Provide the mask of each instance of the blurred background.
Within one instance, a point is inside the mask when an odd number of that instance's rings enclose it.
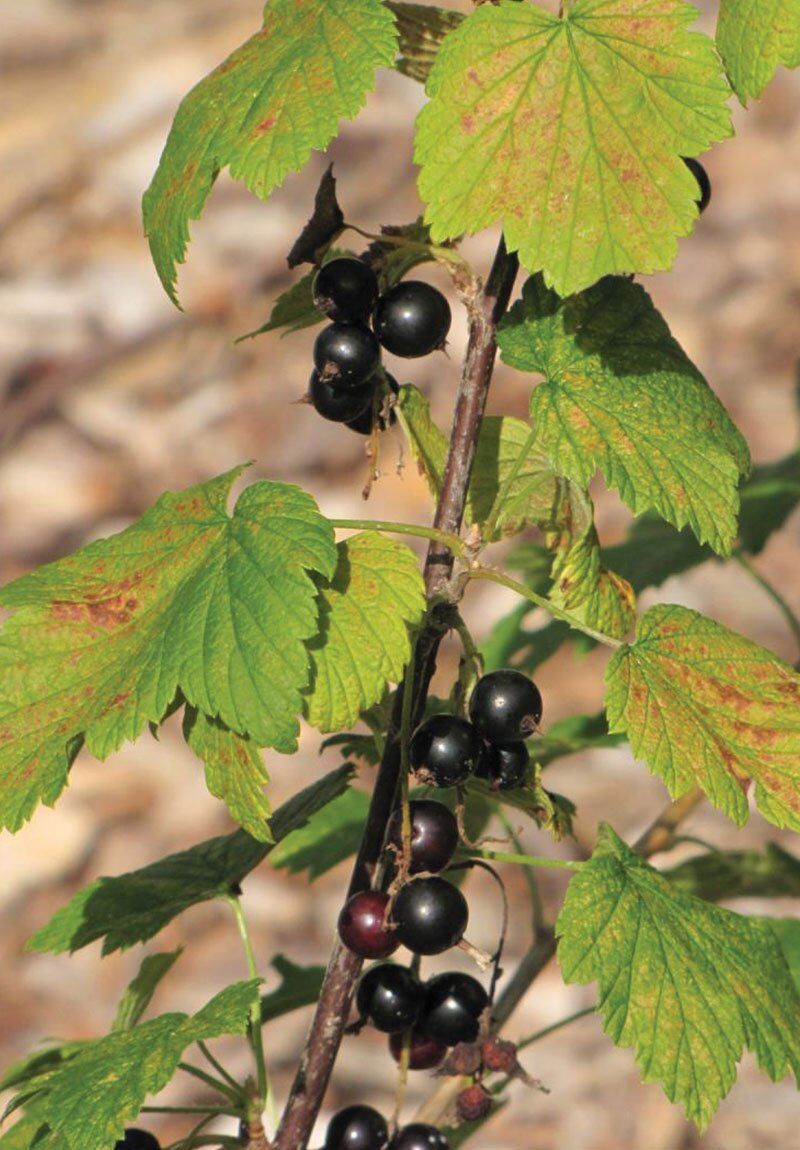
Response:
[[[396,433],[382,438],[381,478],[365,510],[359,494],[368,472],[362,439],[294,404],[306,388],[313,332],[234,345],[235,337],[265,321],[275,297],[292,282],[285,255],[309,213],[325,160],[318,156],[264,205],[222,175],[194,235],[180,283],[184,314],[171,307],[157,280],[142,236],[139,205],[181,96],[259,24],[258,0],[3,0],[0,23],[0,578],[4,581],[127,524],[166,489],[178,489],[253,458],[249,479],[263,475],[307,486],[328,514],[429,521],[428,496]],[[0,1065],[6,1065],[44,1037],[85,1038],[107,1031],[118,997],[142,956],[136,951],[100,962],[97,945],[71,958],[23,955],[24,940],[79,887],[99,875],[120,873],[230,828],[226,813],[206,792],[200,767],[171,726],[157,743],[147,735],[103,764],[81,759],[56,810],[42,810],[18,836],[0,838]],[[793,391],[800,330],[800,78],[781,72],[760,103],[735,111],[736,136],[707,157],[715,199],[671,272],[647,282],[674,333],[720,395],[761,463],[786,454],[799,442]],[[515,1086],[510,1106],[476,1140],[487,1150],[768,1150],[791,1145],[797,1129],[797,1097],[789,1081],[773,1087],[747,1057],[738,1083],[706,1134],[698,1136],[656,1086],[641,1087],[631,1052],[614,1049],[592,1016],[530,1048],[524,1062],[551,1090],[547,1096]],[[364,228],[411,221],[420,211],[410,157],[413,119],[424,98],[418,85],[397,75],[383,75],[365,110],[330,150],[346,215]],[[340,868],[315,885],[264,866],[246,882],[245,902],[264,967],[277,951],[300,963],[325,962],[347,870]],[[624,751],[604,751],[564,760],[549,769],[549,784],[579,804],[578,843],[556,848],[566,853],[591,847],[598,819],[606,818],[626,837],[635,836],[665,804],[665,789]],[[190,911],[152,944],[150,950],[188,945],[178,968],[158,992],[155,1009],[193,1009],[245,969],[228,909],[208,904]],[[735,565],[711,564],[662,588],[657,597],[697,607],[793,661],[799,656],[775,606]],[[390,1110],[394,1067],[378,1035],[346,1040],[322,1118],[349,1101],[366,1100]],[[579,659],[565,649],[539,672],[549,721],[600,706],[603,655]],[[389,367],[428,393],[439,422],[448,426],[466,327],[457,311],[449,355]],[[592,988],[564,988],[554,966],[536,983],[514,1019],[512,1033],[526,1035],[592,1002]],[[337,762],[318,758],[318,736],[306,729],[296,758],[268,755],[275,804]],[[271,1026],[266,1045],[279,1099],[288,1087],[309,1018],[304,1011]],[[756,562],[800,610],[798,517]],[[741,834],[705,805],[688,826],[719,845],[758,845],[777,835],[756,814]],[[502,589],[481,587],[467,601],[468,621],[482,635],[511,605]],[[489,409],[524,416],[530,383],[500,367]],[[497,919],[492,892],[474,879],[472,941],[491,947]],[[619,541],[630,519],[616,496],[596,489],[602,541]],[[522,878],[508,877],[515,912],[508,965],[531,941]],[[497,237],[487,233],[468,245],[478,267],[487,266]],[[541,884],[551,914],[559,905],[564,883],[557,874]],[[526,828],[525,844],[537,854],[554,850],[546,836]],[[170,1090],[173,1104],[198,1100],[189,1079]],[[798,907],[750,901],[739,909],[792,914]],[[425,1075],[412,1075],[411,1098],[421,1100],[435,1084]],[[448,648],[439,681],[446,691],[455,664]],[[167,1142],[185,1130],[174,1122],[154,1126]],[[244,1072],[247,1052],[232,1045],[230,1064]],[[706,3],[702,24],[712,32],[716,5]],[[422,271],[447,290],[437,271]]]

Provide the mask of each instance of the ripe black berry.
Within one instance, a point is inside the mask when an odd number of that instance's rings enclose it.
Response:
[[[366,891],[355,895],[346,903],[339,916],[338,929],[341,941],[352,952],[363,958],[385,958],[394,952],[399,944],[399,940],[393,931],[384,925],[389,899],[388,895],[377,891]]]
[[[477,774],[491,781],[492,789],[502,791],[514,789],[525,786],[531,757],[524,741],[502,745],[486,744]]]
[[[444,1134],[434,1126],[422,1123],[413,1123],[399,1129],[391,1144],[391,1150],[449,1150],[449,1143]]]
[[[315,369],[310,378],[308,396],[315,410],[325,419],[341,423],[360,417],[363,413],[370,411],[372,401],[373,389],[370,382],[357,388],[344,388],[325,381]]]
[[[424,356],[444,345],[451,323],[451,310],[445,297],[435,287],[420,281],[404,281],[392,288],[379,300],[374,317],[374,328],[382,345],[389,351],[399,356],[411,358]]]
[[[510,669],[492,672],[482,677],[476,685],[470,700],[470,718],[482,735],[490,742],[503,744],[517,742],[533,734],[538,728],[542,715],[542,697],[536,685],[526,676],[518,671]]]
[[[313,296],[316,307],[334,321],[353,323],[368,320],[378,299],[378,281],[374,271],[366,263],[354,258],[336,258],[323,265],[314,279]]]
[[[411,856],[408,862],[410,874],[424,871],[434,873],[443,870],[452,859],[459,841],[458,825],[454,814],[441,803],[431,800],[413,800],[409,805],[411,824]],[[391,822],[388,839],[399,849],[402,845],[402,813],[398,811]]]
[[[351,430],[359,434],[366,435],[371,434],[373,423],[373,406],[371,402],[363,413],[355,419],[346,421],[346,426]],[[384,431],[397,422],[397,416],[393,406],[389,408],[388,420],[379,409],[377,417],[378,430]],[[385,378],[391,393],[396,396],[399,392],[399,386],[395,378],[387,373]],[[372,387],[374,393],[378,389],[380,381],[377,375],[369,380],[367,385]],[[383,408],[383,392],[379,391],[379,398],[380,407]]]
[[[354,1105],[343,1109],[334,1115],[327,1128],[325,1139],[325,1150],[381,1150],[388,1142],[388,1127],[382,1115],[371,1107],[364,1105]]]
[[[123,1139],[116,1142],[115,1150],[160,1150],[160,1144],[156,1137],[147,1131],[135,1128],[129,1128],[125,1130]]]
[[[365,326],[353,324],[333,323],[322,329],[315,341],[313,354],[315,367],[325,381],[340,387],[357,387],[363,384],[377,371],[380,361],[380,349],[373,333]]]
[[[710,204],[712,193],[710,178],[704,166],[697,160],[693,158],[684,158],[685,163],[695,178],[699,188],[699,197],[697,200],[699,212],[701,215]]]
[[[421,724],[413,734],[409,750],[411,764],[414,769],[424,775],[425,779],[440,787],[450,787],[464,782],[476,769],[480,759],[482,748],[480,737],[472,724],[457,716],[440,714],[432,717]]]
[[[447,1052],[446,1047],[420,1031],[414,1030],[411,1036],[409,1050],[409,1070],[426,1070],[431,1069],[439,1065]],[[404,1033],[396,1033],[390,1036],[389,1047],[392,1056],[399,1065],[401,1061],[404,1041]]]
[[[417,878],[402,886],[395,897],[392,913],[396,926],[396,938],[414,953],[428,955],[441,953],[458,943],[462,937],[468,923],[468,907],[463,894],[453,885],[440,877],[434,876],[429,878]]]
[[[391,962],[371,967],[361,978],[356,995],[356,1007],[361,1018],[368,1018],[377,1030],[390,1034],[411,1028],[420,1014],[425,996],[425,992],[420,980],[407,968]]]
[[[421,1028],[428,1035],[446,1046],[453,1046],[461,1042],[470,1043],[478,1038],[480,1018],[489,1003],[488,994],[477,980],[468,975],[455,972],[439,975],[429,980],[425,987],[425,999]]]

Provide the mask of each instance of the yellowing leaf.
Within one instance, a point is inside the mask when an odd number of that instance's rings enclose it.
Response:
[[[789,68],[800,68],[800,0],[721,0],[717,30],[717,44],[733,87],[742,103],[746,103],[748,97],[758,98],[772,78],[779,64]]]
[[[636,514],[651,508],[678,528],[688,523],[700,540],[727,555],[737,532],[738,476],[750,466],[747,445],[699,371],[684,354],[643,288],[624,278],[608,278],[580,295],[563,301],[545,287],[540,276],[527,282],[522,297],[505,320],[498,339],[505,362],[523,371],[543,373],[546,381],[532,392],[531,419],[556,468],[584,487],[598,468]]]
[[[225,724],[191,708],[187,708],[184,721],[184,737],[191,748],[204,763],[208,790],[211,794],[225,802],[231,816],[257,841],[269,843],[273,841],[268,820],[271,813],[271,807],[263,789],[269,779],[260,749],[247,737],[230,730]]]
[[[338,563],[329,588],[320,590],[319,636],[308,645],[312,661],[312,678],[305,705],[309,722],[324,733],[354,724],[360,712],[380,700],[388,682],[399,680],[410,653],[409,628],[420,622],[425,606],[424,589],[417,558],[408,547],[370,532],[357,535],[338,545]]]
[[[147,722],[159,722],[179,690],[192,705],[259,743],[291,752],[296,746],[301,694],[309,679],[309,657],[304,642],[317,633],[316,589],[309,572],[331,575],[337,558],[332,530],[308,495],[291,486],[261,481],[244,490],[231,517],[225,505],[237,471],[180,493],[165,495],[130,528],[13,582],[0,592],[0,605],[16,611],[0,632],[0,825],[17,830],[40,801],[53,804],[66,783],[68,767],[81,740],[101,759],[140,732]]]
[[[313,150],[325,148],[337,133],[339,118],[356,116],[373,84],[376,68],[393,65],[397,40],[392,13],[378,0],[269,0],[265,7],[263,27],[190,92],[179,107],[156,173],[143,201],[144,225],[157,271],[170,297],[175,301],[176,265],[184,260],[189,237],[189,220],[198,219],[219,172],[226,167],[254,193],[265,200],[290,172],[302,169]]]
[[[564,296],[580,290],[608,273],[651,272],[669,267],[677,255],[677,238],[690,233],[697,216],[696,183],[680,157],[698,155],[731,133],[727,83],[711,39],[688,30],[698,12],[681,0],[573,0],[560,19],[534,4],[503,1],[480,7],[444,39],[428,82],[429,103],[419,116],[416,141],[419,187],[434,240],[439,241],[501,223],[508,245],[531,273],[542,269],[547,283]]]
[[[617,651],[608,668],[606,702],[610,731],[626,733],[634,754],[663,779],[674,798],[698,784],[713,803],[741,826],[748,819],[747,780],[755,781],[755,797],[763,816],[776,825],[800,830],[800,675],[765,649],[695,612],[679,606],[661,605],[650,609],[639,621],[636,642]]]
[[[593,856],[572,879],[557,925],[559,961],[567,983],[597,982],[604,1030],[618,1046],[633,1046],[644,1082],[659,1082],[670,1100],[679,1103],[698,1126],[704,1128],[735,1081],[737,1065],[746,1047],[773,1081],[779,1081],[790,1069],[800,1080],[800,999],[776,935],[767,920],[747,918],[679,892],[664,877],[633,853],[608,826],[603,826]]]

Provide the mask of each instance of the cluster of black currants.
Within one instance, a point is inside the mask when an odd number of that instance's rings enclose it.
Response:
[[[536,685],[520,671],[506,669],[489,673],[478,681],[470,699],[469,720],[450,714],[435,715],[423,722],[413,735],[410,746],[410,762],[420,778],[438,787],[461,786],[472,775],[486,779],[494,790],[509,790],[523,786],[527,779],[530,757],[524,740],[538,731],[542,716],[542,697]]]
[[[115,1150],[160,1150],[160,1145],[156,1137],[147,1131],[135,1127],[126,1129],[122,1140],[116,1142],[115,1146]]]
[[[444,346],[451,322],[451,312],[447,300],[437,289],[422,281],[402,281],[380,296],[377,274],[365,261],[352,257],[334,258],[322,266],[314,279],[314,305],[333,321],[319,333],[314,346],[314,369],[310,380],[308,397],[315,410],[326,419],[344,424],[357,433],[370,435],[375,421],[382,430],[396,418],[390,406],[385,416],[387,391],[398,394],[398,383],[381,367],[381,346],[393,354],[407,358],[421,357]]]
[[[353,1105],[340,1111],[331,1119],[326,1132],[324,1150],[449,1150],[449,1145],[445,1136],[434,1126],[422,1123],[412,1123],[402,1127],[391,1137],[387,1123],[381,1114],[371,1107],[364,1105]]]

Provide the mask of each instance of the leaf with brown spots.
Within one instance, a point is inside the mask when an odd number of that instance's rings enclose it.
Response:
[[[102,759],[152,722],[160,722],[179,690],[190,704],[259,744],[290,752],[296,748],[301,694],[309,679],[309,656],[304,643],[317,633],[316,588],[310,572],[331,576],[337,559],[332,529],[310,497],[295,487],[263,481],[244,490],[231,516],[226,503],[238,470],[177,494],[166,494],[130,528],[11,583],[0,592],[0,605],[15,612],[0,632],[0,825],[17,830],[40,802],[54,803],[67,781],[68,767],[80,741]]]
[[[353,725],[361,711],[374,705],[382,697],[388,681],[399,681],[410,654],[410,630],[420,622],[425,608],[424,588],[416,556],[407,546],[366,531],[339,544],[337,568],[327,588],[320,583],[319,613],[320,627],[319,634],[308,646],[313,664],[305,705],[308,721],[324,733]]]
[[[144,225],[156,269],[171,299],[176,302],[176,265],[183,262],[189,238],[189,221],[199,218],[219,172],[225,168],[263,200],[292,172],[302,169],[314,150],[324,149],[337,134],[340,118],[354,118],[374,84],[376,68],[393,65],[397,41],[393,15],[379,0],[272,0],[265,6],[263,27],[187,95],[179,107],[158,168],[143,200]]]
[[[800,1081],[800,998],[778,938],[769,920],[745,917],[684,894],[627,847],[607,825],[603,825],[592,858],[573,876],[557,925],[559,960],[566,983],[598,982],[600,1011],[605,1031],[616,1045],[634,1048],[643,1081],[660,1083],[669,1099],[680,1104],[693,1122],[703,1129],[735,1082],[737,1065],[746,1047],[774,1082],[791,1070]]]
[[[772,79],[779,64],[789,68],[800,68],[800,0],[721,0],[716,36],[718,47],[732,84],[743,105],[749,97],[758,98]]]
[[[247,737],[234,732],[218,719],[213,719],[187,706],[184,717],[183,732],[188,744],[205,765],[206,784],[210,793],[225,803],[232,818],[256,840],[267,843],[273,842],[268,820],[272,809],[263,788],[269,780],[260,749]]]
[[[679,606],[659,605],[649,610],[639,621],[636,642],[617,651],[607,670],[606,706],[610,731],[626,733],[634,753],[664,780],[672,796],[677,798],[698,784],[713,804],[742,826],[748,818],[747,781],[755,782],[755,798],[762,815],[777,826],[800,830],[800,675],[767,650],[694,611]]]
[[[536,276],[526,283],[522,296],[504,321],[498,338],[504,361],[519,370],[542,373],[546,380],[531,393],[531,419],[557,470],[586,487],[598,468],[636,514],[652,509],[677,528],[689,524],[701,542],[708,542],[719,554],[729,553],[737,532],[738,477],[750,467],[747,445],[704,378],[681,349],[644,289],[627,279],[610,277],[579,295],[563,301]]]
[[[439,241],[502,223],[509,248],[516,251],[528,272],[543,271],[548,284],[566,297],[610,273],[652,272],[669,267],[677,256],[677,238],[690,234],[698,216],[696,183],[681,157],[698,155],[733,133],[727,103],[730,91],[712,40],[689,29],[698,11],[680,0],[572,0],[558,18],[535,4],[506,1],[480,6],[442,42],[426,88],[431,99],[418,118],[415,158],[420,167],[419,187],[434,240]]]

